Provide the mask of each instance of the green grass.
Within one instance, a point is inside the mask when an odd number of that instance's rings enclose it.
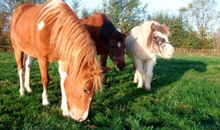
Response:
[[[16,64],[12,53],[0,53],[0,129],[52,129],[50,130],[59,129],[131,129],[137,130],[140,129],[185,129],[220,129],[220,57],[203,56],[190,56],[176,55],[173,59],[169,60],[158,59],[157,64],[154,69],[154,75],[152,83],[152,91],[148,92],[143,89],[137,89],[135,84],[132,83],[133,79],[132,61],[127,58],[127,65],[124,72],[117,72],[114,68],[108,75],[108,81],[110,88],[98,92],[93,100],[88,119],[82,123],[78,123],[69,118],[62,117],[60,106],[61,100],[59,82],[59,77],[56,63],[50,64],[50,75],[51,81],[48,88],[48,92],[50,105],[45,107],[41,105],[41,100],[42,86],[40,80],[40,75],[37,62],[34,63],[31,74],[31,86],[34,92],[23,97],[19,97],[19,85]],[[110,60],[109,65],[113,66]]]

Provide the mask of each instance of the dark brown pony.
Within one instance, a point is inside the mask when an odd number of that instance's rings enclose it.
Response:
[[[11,39],[18,68],[18,72],[20,81],[20,95],[24,95],[24,88],[28,89],[24,85],[24,66],[23,60],[24,54],[28,54],[28,59],[37,58],[41,74],[43,88],[42,101],[43,105],[49,104],[47,97],[47,88],[49,80],[48,67],[49,62],[55,61],[59,61],[59,71],[61,78],[61,83],[62,99],[61,108],[64,116],[70,115],[75,120],[80,122],[85,120],[88,115],[91,102],[94,95],[95,91],[99,89],[101,85],[101,69],[96,58],[97,57],[95,45],[88,32],[80,22],[75,14],[68,5],[61,0],[50,0],[43,5],[27,4],[21,5],[13,12],[10,30]]]
[[[125,61],[124,57],[125,49],[125,40],[126,36],[118,31],[117,30],[114,26],[111,21],[105,14],[100,13],[96,13],[86,18],[80,20],[85,26],[94,41],[96,46],[97,52],[100,56],[101,66],[105,68],[106,66],[107,58],[109,55],[111,59],[115,65],[117,69],[117,70],[122,71],[125,66]]]

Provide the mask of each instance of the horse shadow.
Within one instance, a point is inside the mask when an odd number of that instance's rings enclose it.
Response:
[[[187,60],[183,59],[174,59],[174,58],[169,60],[163,59],[158,59],[156,65],[154,69],[154,74],[151,85],[151,91],[148,91],[143,88],[137,88],[137,84],[133,84],[133,77],[134,71],[132,66],[129,61],[129,65],[125,68],[128,70],[125,70],[124,74],[120,75],[122,76],[121,80],[123,81],[127,81],[126,83],[122,83],[116,76],[117,72],[113,71],[112,77],[116,77],[115,80],[110,81],[111,84],[118,84],[119,87],[121,83],[122,84],[125,84],[121,86],[124,88],[116,87],[118,88],[111,88],[111,93],[107,94],[112,96],[117,95],[121,90],[123,94],[125,95],[115,100],[111,100],[109,103],[111,107],[111,104],[117,105],[121,105],[125,106],[130,102],[134,102],[138,97],[145,96],[150,94],[154,95],[157,91],[163,87],[169,87],[169,85],[181,79],[186,72],[191,71],[195,71],[198,73],[203,73],[207,71],[207,65],[204,63],[200,61]],[[114,87],[118,85],[115,85],[111,87]],[[105,95],[106,97],[105,99],[109,96]]]
[[[163,87],[169,86],[171,84],[181,79],[184,74],[189,71],[195,71],[198,73],[203,73],[207,71],[207,64],[204,63],[200,61],[187,60],[183,59],[174,59],[174,58],[169,60],[163,59],[158,59],[157,63],[154,69],[154,74],[152,82],[152,92],[154,93],[159,89]]]

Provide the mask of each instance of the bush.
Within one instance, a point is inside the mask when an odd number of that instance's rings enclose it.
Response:
[[[8,33],[4,32],[0,37],[0,46],[9,46],[12,44],[10,42]]]

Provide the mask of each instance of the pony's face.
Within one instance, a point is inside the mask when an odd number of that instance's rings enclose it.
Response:
[[[79,122],[85,121],[88,116],[91,102],[95,93],[96,89],[95,84],[93,79],[91,79],[91,74],[89,73],[87,73],[80,77],[72,76],[67,76],[67,77],[64,83],[65,86],[65,90],[68,104],[71,118]]]
[[[168,28],[164,25],[160,26],[159,28],[158,25],[152,24],[152,29],[156,30],[154,31],[152,36],[153,38],[152,37],[153,41],[153,47],[157,55],[167,59],[171,58],[174,51],[174,47],[170,44],[169,37],[169,32],[168,34],[163,31],[161,31],[163,27],[164,26],[164,28]]]
[[[114,64],[118,71],[122,71],[124,69],[125,65],[125,60],[124,56],[125,52],[125,41],[126,35],[122,34],[118,32],[113,36],[112,37],[111,39],[110,39],[108,51],[109,51],[109,55]]]

